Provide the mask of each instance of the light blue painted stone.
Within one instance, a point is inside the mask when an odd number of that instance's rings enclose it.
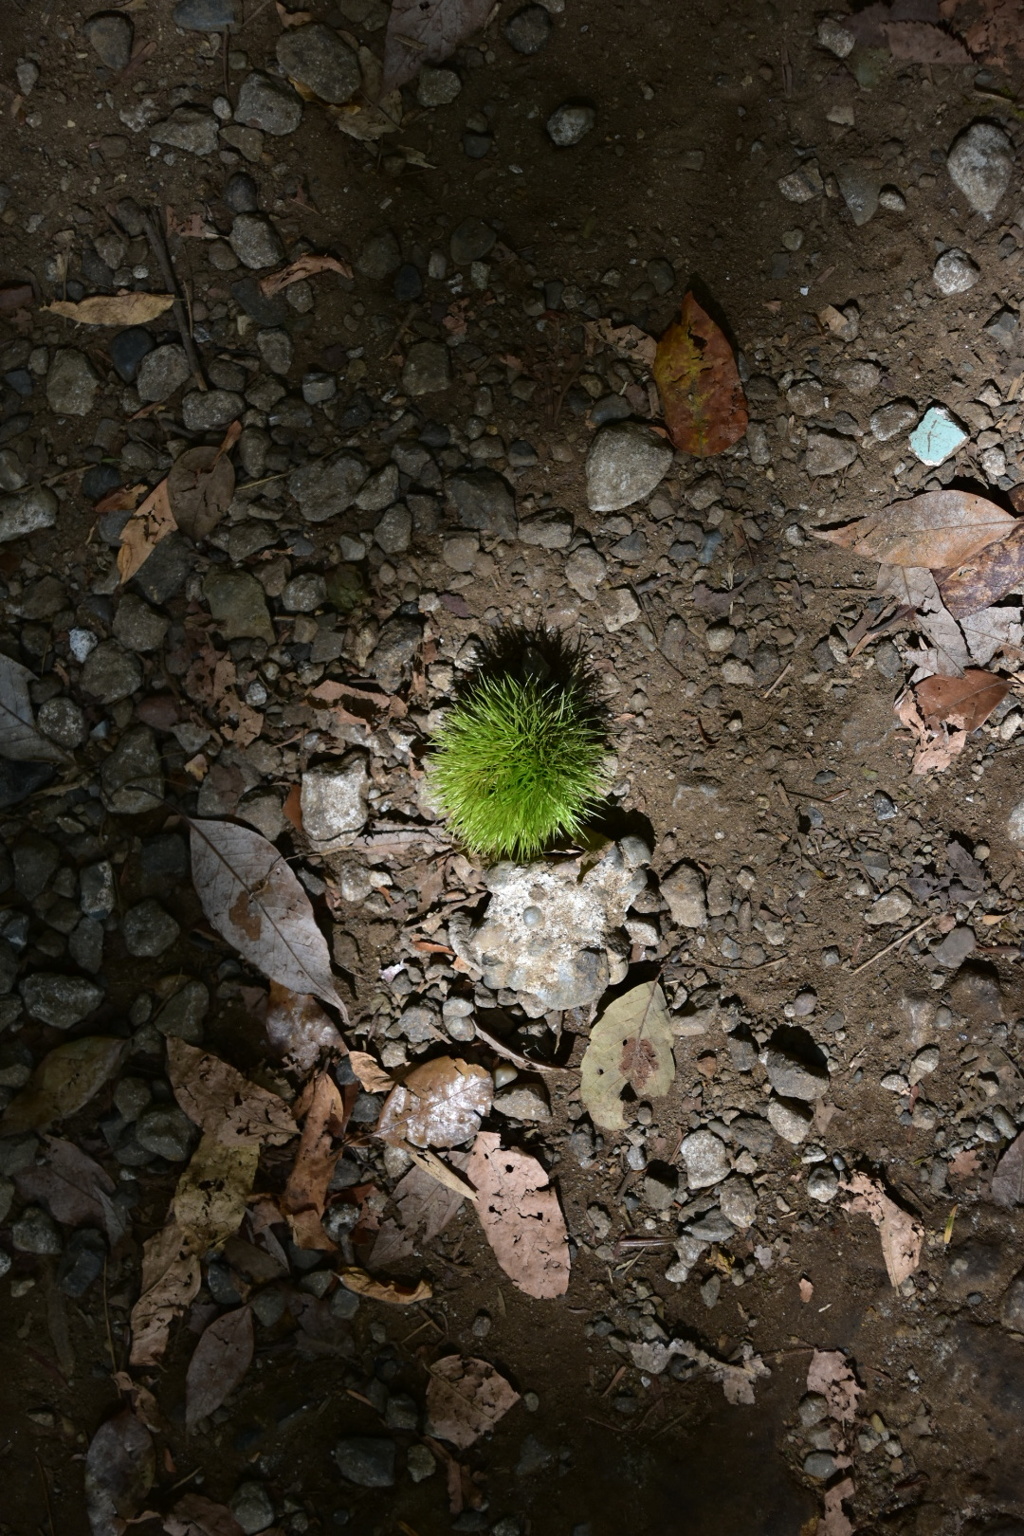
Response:
[[[934,467],[942,464],[960,448],[969,435],[945,407],[932,406],[926,413],[909,437],[909,448],[924,465]]]

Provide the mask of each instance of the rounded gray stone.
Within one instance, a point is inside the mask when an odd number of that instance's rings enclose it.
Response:
[[[489,534],[499,539],[511,542],[516,538],[515,503],[507,482],[495,470],[480,469],[456,473],[446,483],[447,500],[462,527]]]
[[[356,55],[333,31],[317,22],[298,27],[285,29],[279,36],[276,49],[278,62],[287,75],[314,92],[323,101],[333,104],[343,104],[353,98],[361,83],[361,72]]]
[[[168,343],[153,349],[143,360],[138,372],[136,386],[140,399],[147,403],[166,400],[191,377],[191,371],[184,348],[178,343]]]
[[[38,1206],[27,1206],[12,1225],[11,1236],[14,1248],[18,1251],[43,1256],[56,1256],[62,1251],[62,1241],[59,1229],[48,1213]]]
[[[991,122],[979,120],[973,123],[956,138],[949,152],[947,166],[951,179],[967,200],[973,210],[989,214],[995,209],[1007,189],[1014,166],[1014,153],[1012,143],[1002,128]]]
[[[288,490],[298,503],[303,516],[308,522],[319,523],[345,511],[352,503],[368,476],[368,467],[362,459],[349,452],[342,451],[329,458],[309,463],[291,472],[287,481]]]
[[[497,238],[496,231],[482,219],[475,216],[471,216],[458,225],[452,234],[450,242],[451,259],[456,266],[464,266],[485,258],[495,245]]]
[[[133,34],[133,26],[129,17],[113,13],[99,13],[88,19],[83,26],[84,35],[102,63],[112,70],[121,72],[130,61]]]
[[[236,256],[248,269],[259,270],[278,264],[284,259],[285,253],[283,244],[274,226],[266,216],[258,213],[243,213],[235,216],[229,236],[229,243]]]
[[[100,779],[103,804],[114,814],[135,815],[151,812],[158,808],[163,798],[164,784],[161,760],[153,733],[147,726],[137,726],[125,733],[111,755],[105,760],[100,771]]]
[[[169,1161],[184,1161],[189,1155],[196,1134],[195,1127],[185,1114],[175,1105],[158,1105],[145,1110],[135,1123],[135,1136],[140,1146],[150,1153],[163,1157]]]
[[[73,750],[82,744],[87,734],[87,726],[84,714],[79,705],[70,699],[59,697],[46,701],[37,711],[37,725],[47,738],[67,750]]]
[[[449,388],[451,381],[449,350],[442,343],[428,340],[413,343],[408,349],[402,373],[402,385],[405,392],[415,397],[443,391]]]
[[[165,119],[152,125],[149,130],[150,138],[155,142],[201,157],[212,155],[217,150],[218,120],[213,114],[191,106],[184,105],[177,108]]]
[[[19,989],[22,1000],[29,1016],[58,1029],[66,1030],[80,1023],[99,1007],[104,997],[103,989],[95,983],[84,978],[56,973],[38,973],[23,979]]]
[[[48,404],[55,413],[66,416],[84,416],[91,411],[100,381],[87,357],[74,348],[61,348],[56,353],[47,375],[46,390]]]
[[[128,697],[142,685],[143,675],[141,666],[135,657],[127,652],[116,640],[100,643],[89,655],[83,665],[80,682],[83,691],[105,704],[111,704]]]
[[[45,487],[33,487],[11,494],[0,496],[0,544],[55,526],[60,503],[53,491]]]
[[[730,1172],[730,1158],[724,1143],[710,1130],[700,1129],[684,1137],[678,1152],[686,1167],[687,1179],[690,1190],[709,1187],[724,1180]]]
[[[546,130],[551,141],[558,147],[571,147],[580,142],[595,126],[596,116],[594,109],[588,105],[579,103],[566,103],[557,108],[546,122]]]
[[[425,64],[421,69],[416,84],[416,97],[418,105],[428,109],[450,104],[460,94],[462,87],[461,79],[455,71],[445,68],[436,68]]]
[[[396,1444],[390,1439],[374,1436],[350,1436],[339,1441],[333,1453],[334,1459],[342,1475],[357,1486],[371,1488],[389,1488],[395,1484]]]
[[[289,89],[275,83],[262,73],[254,72],[247,77],[240,88],[235,116],[236,124],[260,130],[276,137],[283,137],[295,131],[301,122],[303,108],[301,100]]]
[[[187,430],[197,432],[219,430],[240,417],[246,407],[241,396],[231,391],[219,390],[200,391],[196,390],[184,396],[181,406],[182,420]]]
[[[943,253],[936,261],[933,270],[933,279],[937,288],[945,296],[951,296],[970,290],[977,282],[981,274],[977,264],[963,251],[956,247]]]
[[[598,431],[589,450],[586,463],[587,502],[591,511],[615,511],[631,505],[649,496],[668,472],[673,458],[672,447],[643,424],[631,422],[612,423]]]
[[[129,909],[124,915],[122,928],[125,944],[129,954],[138,958],[151,958],[161,955],[174,944],[180,932],[180,926],[155,899],[149,898]]]

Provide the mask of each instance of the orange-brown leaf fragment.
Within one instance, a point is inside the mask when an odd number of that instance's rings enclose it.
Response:
[[[961,678],[934,676],[925,679],[915,687],[917,702],[926,725],[935,731],[943,724],[951,725],[969,733],[982,725],[1009,690],[1009,683],[990,672],[980,669],[968,669]]]
[[[484,1233],[504,1271],[517,1287],[533,1297],[552,1298],[563,1294],[568,1288],[570,1269],[566,1226],[556,1193],[548,1185],[548,1175],[537,1160],[521,1152],[502,1148],[497,1134],[482,1131],[476,1136],[466,1169],[467,1177],[479,1193],[476,1208]]]
[[[357,1266],[349,1266],[338,1271],[339,1280],[348,1289],[362,1296],[391,1305],[414,1305],[430,1299],[433,1293],[429,1282],[422,1279],[414,1283],[397,1280],[379,1280]]]
[[[133,577],[149,557],[159,542],[178,527],[171,509],[168,494],[168,481],[163,479],[132,514],[121,533],[121,542],[117,558],[120,583],[125,583]]]
[[[303,1128],[298,1150],[281,1199],[281,1208],[287,1217],[295,1244],[302,1248],[332,1251],[335,1245],[324,1230],[321,1221],[324,1212],[329,1184],[341,1151],[340,1143],[335,1148],[335,1141],[343,1135],[347,1117],[341,1094],[329,1072],[321,1072],[314,1081],[312,1100]]]
[[[658,342],[653,369],[669,433],[676,448],[700,457],[722,453],[746,433],[748,422],[748,410],[733,351],[724,334],[690,292],[684,297],[679,321],[672,324]]]

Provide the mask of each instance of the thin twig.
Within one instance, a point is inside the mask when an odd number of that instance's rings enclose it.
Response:
[[[791,659],[778,675],[774,681],[762,695],[762,699],[767,699],[781,683],[792,669],[794,663]]]
[[[539,1063],[511,1049],[481,1026],[478,1020],[475,1025],[476,1033],[498,1053],[520,1068],[545,1073],[560,1073],[577,1069]]]
[[[852,975],[856,975],[875,963],[893,950],[901,946],[922,931],[934,918],[930,915],[914,928],[893,941],[849,973]]]
[[[160,219],[152,209],[143,213],[143,226],[149,243],[161,272],[167,291],[174,296],[173,313],[196,386],[204,391],[208,388],[195,347],[188,318]]]

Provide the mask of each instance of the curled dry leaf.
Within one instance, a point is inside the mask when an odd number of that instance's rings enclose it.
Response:
[[[43,1129],[78,1112],[119,1069],[129,1049],[129,1043],[123,1039],[87,1036],[60,1045],[46,1055],[36,1068],[27,1084],[9,1105],[0,1122],[0,1136],[20,1134],[26,1131]]]
[[[155,1477],[156,1467],[154,1445],[149,1431],[130,1410],[125,1409],[103,1423],[91,1440],[85,1459],[85,1490],[86,1508],[92,1536],[122,1536],[138,1514]]]
[[[1009,683],[989,672],[977,669],[968,669],[961,678],[929,677],[916,686],[916,697],[924,723],[934,731],[941,725],[950,725],[969,733],[981,726],[1009,691]]]
[[[120,582],[125,584],[136,574],[159,543],[176,529],[177,525],[171,509],[168,494],[168,482],[164,478],[149,494],[129,518],[122,531],[117,563]]]
[[[827,1351],[815,1350],[810,1361],[807,1378],[807,1391],[821,1394],[826,1399],[831,1417],[841,1423],[850,1423],[856,1418],[858,1399],[863,1392],[845,1355],[841,1350]]]
[[[201,1263],[182,1229],[172,1222],[148,1239],[143,1246],[141,1282],[141,1293],[130,1314],[131,1344],[129,1361],[132,1366],[154,1365],[159,1361],[166,1349],[171,1324],[196,1297],[201,1283]]]
[[[1024,1204],[1024,1133],[1020,1133],[1004,1152],[997,1165],[992,1178],[991,1187],[991,1197],[997,1204],[1009,1208]]]
[[[390,92],[412,80],[424,63],[438,64],[450,57],[457,47],[484,26],[491,12],[492,0],[393,0],[385,39],[383,88]]]
[[[1009,592],[1019,588],[1024,581],[1024,518],[1017,518],[1004,538],[988,546],[955,569],[939,573],[939,586],[943,600],[954,617],[961,621],[973,614],[994,604]]]
[[[72,1142],[55,1138],[44,1138],[41,1160],[13,1174],[18,1193],[26,1200],[43,1202],[57,1222],[74,1226],[94,1224],[105,1228],[111,1247],[115,1246],[124,1234],[127,1226],[122,1208],[114,1203],[115,1184],[102,1167]]]
[[[375,1094],[389,1091],[395,1086],[393,1078],[380,1064],[375,1057],[368,1053],[359,1051],[351,1051],[349,1055],[349,1064],[359,1080],[361,1086],[365,1092]]]
[[[587,321],[584,325],[585,334],[593,340],[611,349],[627,360],[638,362],[646,369],[653,370],[657,352],[657,343],[654,338],[634,325],[616,327],[606,317],[593,321]]]
[[[475,1135],[482,1119],[490,1110],[493,1098],[493,1079],[485,1069],[448,1056],[441,1056],[415,1069],[391,1093],[383,1108],[377,1128],[378,1136],[396,1146],[408,1142],[417,1147],[452,1147],[465,1143]]]
[[[381,1280],[372,1276],[360,1267],[350,1266],[338,1270],[338,1278],[346,1288],[364,1297],[391,1305],[408,1306],[428,1300],[433,1296],[432,1288],[428,1281],[422,1279],[416,1283],[396,1280]]]
[[[271,981],[266,1010],[266,1029],[269,1044],[287,1063],[303,1073],[310,1073],[325,1056],[346,1054],[345,1043],[340,1034],[317,1000],[311,994],[297,994]]]
[[[186,1376],[186,1426],[190,1430],[221,1406],[242,1382],[252,1361],[254,1350],[253,1316],[249,1307],[242,1306],[215,1319],[204,1331],[191,1357]]]
[[[548,1185],[548,1175],[537,1160],[521,1152],[503,1149],[496,1133],[482,1132],[476,1136],[466,1169],[467,1177],[478,1193],[477,1212],[486,1237],[501,1267],[519,1289],[540,1299],[563,1295],[568,1287],[570,1270],[566,1227],[557,1196]]]
[[[112,1373],[112,1382],[126,1399],[133,1413],[154,1433],[168,1433],[168,1425],[161,1412],[154,1396],[145,1386],[135,1381],[126,1370]]]
[[[315,1079],[297,1153],[281,1199],[281,1209],[288,1219],[294,1241],[299,1248],[333,1251],[336,1246],[323,1229],[322,1222],[330,1182],[341,1151],[335,1143],[344,1133],[347,1115],[341,1094],[329,1072],[321,1072]]]
[[[291,1110],[280,1096],[254,1084],[230,1064],[176,1037],[167,1040],[168,1073],[177,1101],[186,1114],[212,1139],[230,1146],[246,1143],[279,1145],[295,1136],[298,1131]]]
[[[329,255],[309,252],[303,255],[285,267],[259,280],[260,291],[267,297],[273,296],[292,284],[323,272],[332,271],[351,280],[353,275],[351,267],[347,263]]]
[[[580,1093],[595,1123],[606,1129],[620,1129],[625,1123],[621,1096],[627,1084],[639,1098],[663,1097],[674,1080],[673,1035],[664,995],[657,980],[642,983],[614,1000],[591,1030],[590,1040],[581,1063]]]
[[[174,295],[145,292],[123,292],[111,296],[101,295],[89,297],[78,302],[58,301],[40,307],[42,312],[52,313],[80,324],[124,327],[148,324],[173,307]]]
[[[426,1398],[428,1418],[428,1433],[445,1440],[459,1449],[465,1449],[490,1430],[519,1401],[520,1395],[492,1365],[480,1359],[453,1354],[441,1358],[430,1367]]]
[[[220,1246],[240,1228],[253,1187],[259,1159],[259,1144],[226,1145],[212,1133],[207,1133],[201,1139],[187,1167],[179,1178],[172,1201],[173,1218],[191,1245],[199,1251]]]
[[[1004,538],[1016,522],[1013,516],[986,498],[962,491],[928,492],[894,504],[836,530],[814,530],[817,538],[883,563],[945,571],[963,564],[989,545]]]
[[[249,828],[212,820],[191,821],[192,876],[205,914],[218,933],[267,976],[293,992],[313,994],[345,1013],[336,991],[326,940],[317,926],[308,895],[279,851],[264,836]]]
[[[953,761],[966,744],[967,736],[964,731],[955,731],[951,734],[941,725],[936,733],[928,730],[922,718],[913,692],[907,690],[897,700],[893,710],[903,726],[913,733],[917,740],[911,772],[916,775],[944,769]]]
[[[5,654],[0,652],[0,757],[13,761],[62,762],[67,761],[67,754],[37,730],[30,694],[30,685],[38,680],[31,671]]]
[[[857,1171],[842,1185],[851,1197],[843,1206],[851,1212],[867,1214],[878,1229],[885,1264],[892,1286],[897,1287],[918,1268],[925,1230],[920,1223],[887,1195],[879,1181]]]
[[[747,406],[733,351],[725,335],[689,291],[684,298],[679,321],[672,324],[658,341],[653,370],[671,440],[677,449],[699,456],[720,454],[745,435],[748,423]]]
[[[420,1166],[414,1166],[405,1173],[396,1186],[391,1197],[397,1216],[383,1221],[368,1260],[375,1269],[389,1269],[398,1261],[419,1251],[443,1230],[460,1208],[464,1196],[459,1190],[443,1183]],[[468,1162],[468,1154],[453,1153],[450,1160],[463,1170]]]
[[[165,1536],[245,1536],[243,1529],[230,1509],[194,1492],[189,1492],[181,1498],[164,1520],[163,1529]],[[276,1529],[265,1531],[264,1536],[280,1536]]]

